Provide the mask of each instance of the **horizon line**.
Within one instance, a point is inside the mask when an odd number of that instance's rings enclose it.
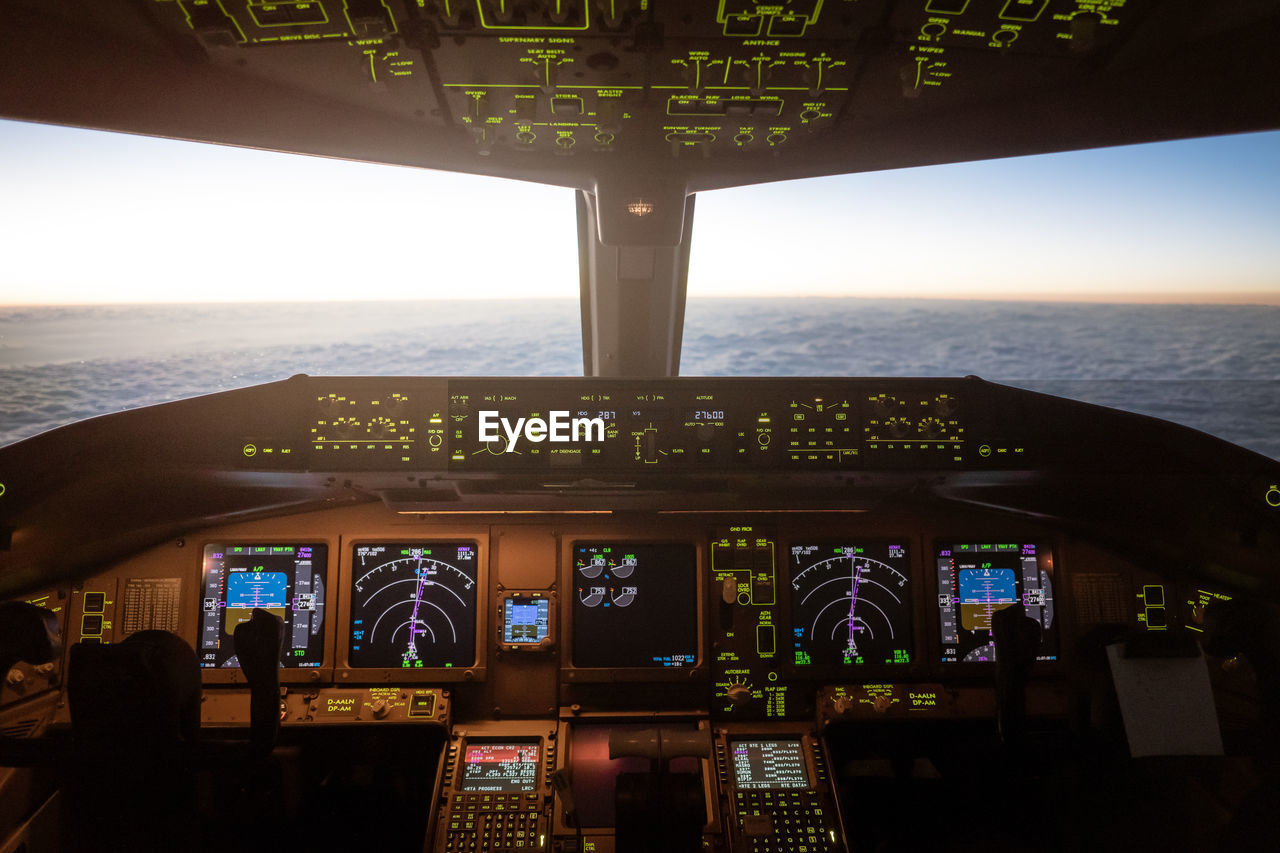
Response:
[[[719,301],[742,300],[777,301],[786,300],[958,302],[1138,305],[1215,305],[1280,307],[1280,292],[1232,291],[1224,292],[1196,291],[1174,294],[1151,294],[1139,292],[1118,292],[1102,294],[1073,294],[1060,292],[1033,294],[954,295],[950,294],[871,295],[860,294],[688,294],[687,301]],[[88,301],[0,303],[0,309],[34,308],[196,307],[243,305],[286,305],[430,303],[466,303],[579,301],[576,295],[530,295],[526,296],[430,297],[337,298],[331,299],[190,300],[92,302]]]

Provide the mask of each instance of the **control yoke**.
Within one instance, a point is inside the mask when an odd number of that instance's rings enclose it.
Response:
[[[233,635],[236,657],[251,689],[250,706],[250,757],[258,759],[265,758],[273,749],[278,735],[280,720],[280,657],[283,641],[283,621],[279,616],[255,607],[249,621],[236,625]]]

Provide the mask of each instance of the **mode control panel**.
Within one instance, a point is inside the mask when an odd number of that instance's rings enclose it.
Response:
[[[532,473],[615,472],[663,474],[670,472],[954,468],[979,460],[977,446],[990,443],[986,383],[965,379],[622,379],[484,378],[298,377],[296,409],[306,417],[277,436],[248,435],[240,464],[253,469],[306,468],[312,470],[447,471],[451,473]]]

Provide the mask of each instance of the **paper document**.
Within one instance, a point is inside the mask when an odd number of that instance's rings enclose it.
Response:
[[[1202,656],[1165,658],[1147,657],[1125,658],[1123,643],[1117,643],[1106,648],[1132,757],[1167,755],[1222,755],[1223,746],[1206,663]]]

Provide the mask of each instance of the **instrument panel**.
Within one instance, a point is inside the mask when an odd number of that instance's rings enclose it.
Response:
[[[1155,630],[1195,629],[1197,608],[1227,593],[1172,586],[1116,554],[1042,523],[978,509],[905,506],[874,511],[403,513],[379,504],[361,504],[205,528],[129,557],[71,589],[65,608],[66,642],[120,642],[133,632],[165,624],[206,655],[201,719],[205,729],[242,730],[249,722],[249,692],[234,658],[233,631],[257,606],[286,620],[281,672],[281,736],[323,751],[332,738],[387,736],[391,745],[424,735],[442,746],[434,765],[436,793],[414,800],[432,852],[490,844],[563,851],[577,834],[600,853],[639,831],[614,805],[613,790],[631,789],[651,768],[642,746],[655,737],[673,757],[665,781],[684,803],[683,819],[732,850],[838,849],[851,830],[831,777],[832,743],[855,731],[842,722],[883,724],[884,742],[908,744],[960,726],[987,731],[996,716],[991,630],[994,613],[1019,604],[1043,636],[1026,694],[1027,714],[1051,726],[1064,726],[1074,707],[1068,668],[1091,628],[1119,623]],[[619,735],[639,752],[613,753]],[[578,814],[571,822],[562,811],[576,797]],[[51,724],[70,723],[61,705]]]
[[[176,631],[200,650],[207,687],[245,683],[234,661],[230,633],[258,606],[286,618],[281,679],[300,704],[284,722],[377,721],[373,709],[390,704],[396,719],[435,719],[439,706],[482,720],[495,705],[512,714],[551,714],[566,706],[615,712],[653,701],[660,708],[701,711],[721,720],[799,720],[859,712],[859,706],[910,701],[918,714],[967,716],[989,713],[987,699],[971,704],[955,690],[986,696],[993,678],[991,615],[1017,603],[1042,629],[1035,678],[1057,708],[1058,668],[1070,655],[1071,641],[1093,624],[1150,620],[1150,630],[1176,620],[1157,613],[1154,586],[1120,558],[1030,522],[963,510],[928,518],[911,513],[816,512],[734,517],[733,513],[465,515],[404,515],[375,504],[230,525],[207,530],[127,559],[72,592],[69,640],[117,641],[173,610]],[[123,593],[142,584],[171,596],[168,606],[130,613],[126,632]],[[431,684],[446,688],[430,701],[408,695]],[[407,696],[345,695],[386,686]],[[847,695],[825,696],[831,686],[857,688]],[[858,694],[866,685],[885,685],[881,693]],[[1072,557],[1090,570],[1073,576]],[[324,698],[342,693],[331,708]]]
[[[427,542],[419,543],[373,543],[353,546],[350,592],[348,663],[354,668],[444,668],[473,666],[476,657],[477,565],[478,554],[475,543]]]
[[[254,451],[241,461],[242,467],[371,470],[446,470],[450,473],[802,469],[839,470],[863,467],[955,467],[966,461],[1022,458],[1027,448],[975,434],[991,424],[981,383],[953,380],[834,381],[830,380],[575,380],[572,384],[550,379],[303,378],[295,384],[307,413],[305,422],[291,424],[280,434],[248,438]]]
[[[249,621],[254,609],[262,609],[279,617],[284,622],[284,640],[279,663],[285,669],[314,668],[323,665],[325,594],[328,560],[327,547],[322,544],[277,544],[267,545],[214,543],[204,547],[199,650],[202,667],[239,669],[232,639],[235,627]]]

